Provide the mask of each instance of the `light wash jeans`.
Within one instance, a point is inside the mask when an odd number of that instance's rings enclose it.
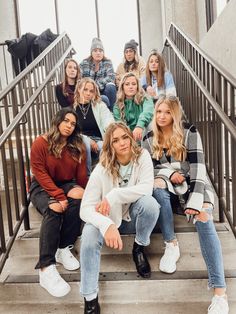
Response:
[[[226,287],[223,262],[222,251],[220,241],[217,234],[212,217],[212,208],[203,208],[210,214],[211,218],[206,222],[202,222],[197,220],[195,224],[197,230],[200,243],[201,252],[205,261],[208,272],[208,288],[222,288]],[[170,200],[170,193],[167,189],[155,188],[153,194],[153,196],[157,201],[160,205],[160,213],[158,221],[160,227],[162,232],[163,237],[165,241],[170,241],[176,238],[174,230],[174,222],[173,213]]]
[[[101,92],[100,90],[101,96],[101,98],[103,102],[105,102],[110,111],[113,112],[113,107],[115,103],[116,99],[116,87],[114,83],[107,83],[105,87]]]
[[[83,141],[85,145],[86,149],[86,161],[87,171],[87,175],[90,176],[92,169],[92,158],[91,143],[90,145],[91,140],[90,137],[83,135],[82,134]],[[98,157],[100,153],[103,145],[103,141],[102,140],[98,140],[98,141],[94,138],[98,146],[98,155],[97,153]]]
[[[103,245],[104,239],[99,230],[94,225],[86,223],[83,229],[81,240],[80,258],[81,270],[81,282],[80,291],[83,297],[88,297],[98,291],[98,285],[100,265],[101,250]],[[131,218],[131,222],[123,221],[119,229],[120,233],[135,233],[135,239],[144,246],[150,245],[150,236],[159,216],[159,205],[152,196],[143,196],[130,206],[129,212]]]

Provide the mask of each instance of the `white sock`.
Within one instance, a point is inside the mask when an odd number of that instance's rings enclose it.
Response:
[[[85,297],[86,301],[91,301],[95,299],[96,299],[97,295],[97,292],[90,294]]]

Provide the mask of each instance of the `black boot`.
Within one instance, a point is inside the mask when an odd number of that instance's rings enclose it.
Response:
[[[98,295],[97,298],[90,301],[86,301],[86,300],[84,297],[85,305],[84,314],[100,314],[100,306],[98,302]]]
[[[133,252],[133,259],[135,263],[137,271],[140,276],[144,278],[150,278],[151,274],[151,270],[150,265],[144,252],[144,246],[142,246],[134,242],[133,249],[132,254]]]

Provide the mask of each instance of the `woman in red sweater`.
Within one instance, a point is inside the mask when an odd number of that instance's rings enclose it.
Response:
[[[30,189],[30,197],[33,204],[43,217],[40,233],[40,255],[39,260],[35,268],[39,270],[39,279],[40,285],[44,288],[52,295],[58,297],[66,295],[70,290],[70,286],[59,274],[55,266],[56,262],[62,263],[65,269],[72,270],[78,269],[80,265],[78,260],[71,254],[70,250],[80,233],[81,221],[79,217],[80,205],[87,179],[85,149],[79,129],[78,124],[78,118],[76,113],[71,107],[59,110],[52,121],[52,125],[49,131],[45,134],[38,137],[34,142],[31,149],[31,167],[34,177]]]

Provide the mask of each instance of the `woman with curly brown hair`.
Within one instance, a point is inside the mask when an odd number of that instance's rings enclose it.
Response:
[[[152,99],[146,95],[139,82],[138,78],[131,72],[125,74],[122,78],[120,83],[118,92],[117,97],[117,101],[113,109],[113,113],[116,121],[122,121],[126,123],[133,133],[135,141],[141,141],[145,131],[152,119],[153,113],[154,108]]]
[[[81,266],[81,283],[80,287],[81,293],[85,299],[85,314],[92,313],[100,313],[100,309],[98,301],[98,282],[100,262],[100,253],[104,242],[110,248],[121,250],[123,246],[122,240],[120,234],[125,233],[135,233],[135,238],[132,252],[137,271],[139,275],[145,278],[149,278],[151,274],[150,265],[143,249],[150,243],[150,236],[158,218],[159,212],[159,206],[152,196],[153,186],[153,167],[151,158],[147,151],[139,147],[133,139],[133,134],[123,122],[110,124],[106,131],[99,163],[93,171],[91,175],[82,200],[80,216],[86,223],[83,229],[80,254]]]
[[[80,205],[87,179],[85,149],[78,127],[78,118],[75,112],[72,108],[64,108],[57,112],[55,116],[52,120],[52,126],[48,132],[38,137],[34,142],[31,149],[31,169],[34,176],[30,188],[30,199],[43,218],[40,231],[40,254],[36,269],[39,269],[39,283],[44,288],[52,295],[57,297],[61,297],[65,295],[70,291],[70,287],[59,274],[55,266],[56,262],[63,264],[64,268],[70,270],[76,270],[80,265],[78,261],[70,252],[71,246],[73,246],[80,232],[81,220],[79,217]]]
[[[65,61],[64,72],[64,79],[62,83],[58,84],[55,88],[56,96],[60,106],[63,107],[72,107],[73,109],[74,99],[74,93],[77,82],[81,77],[80,73],[80,69],[78,64],[75,60],[70,58]]]

